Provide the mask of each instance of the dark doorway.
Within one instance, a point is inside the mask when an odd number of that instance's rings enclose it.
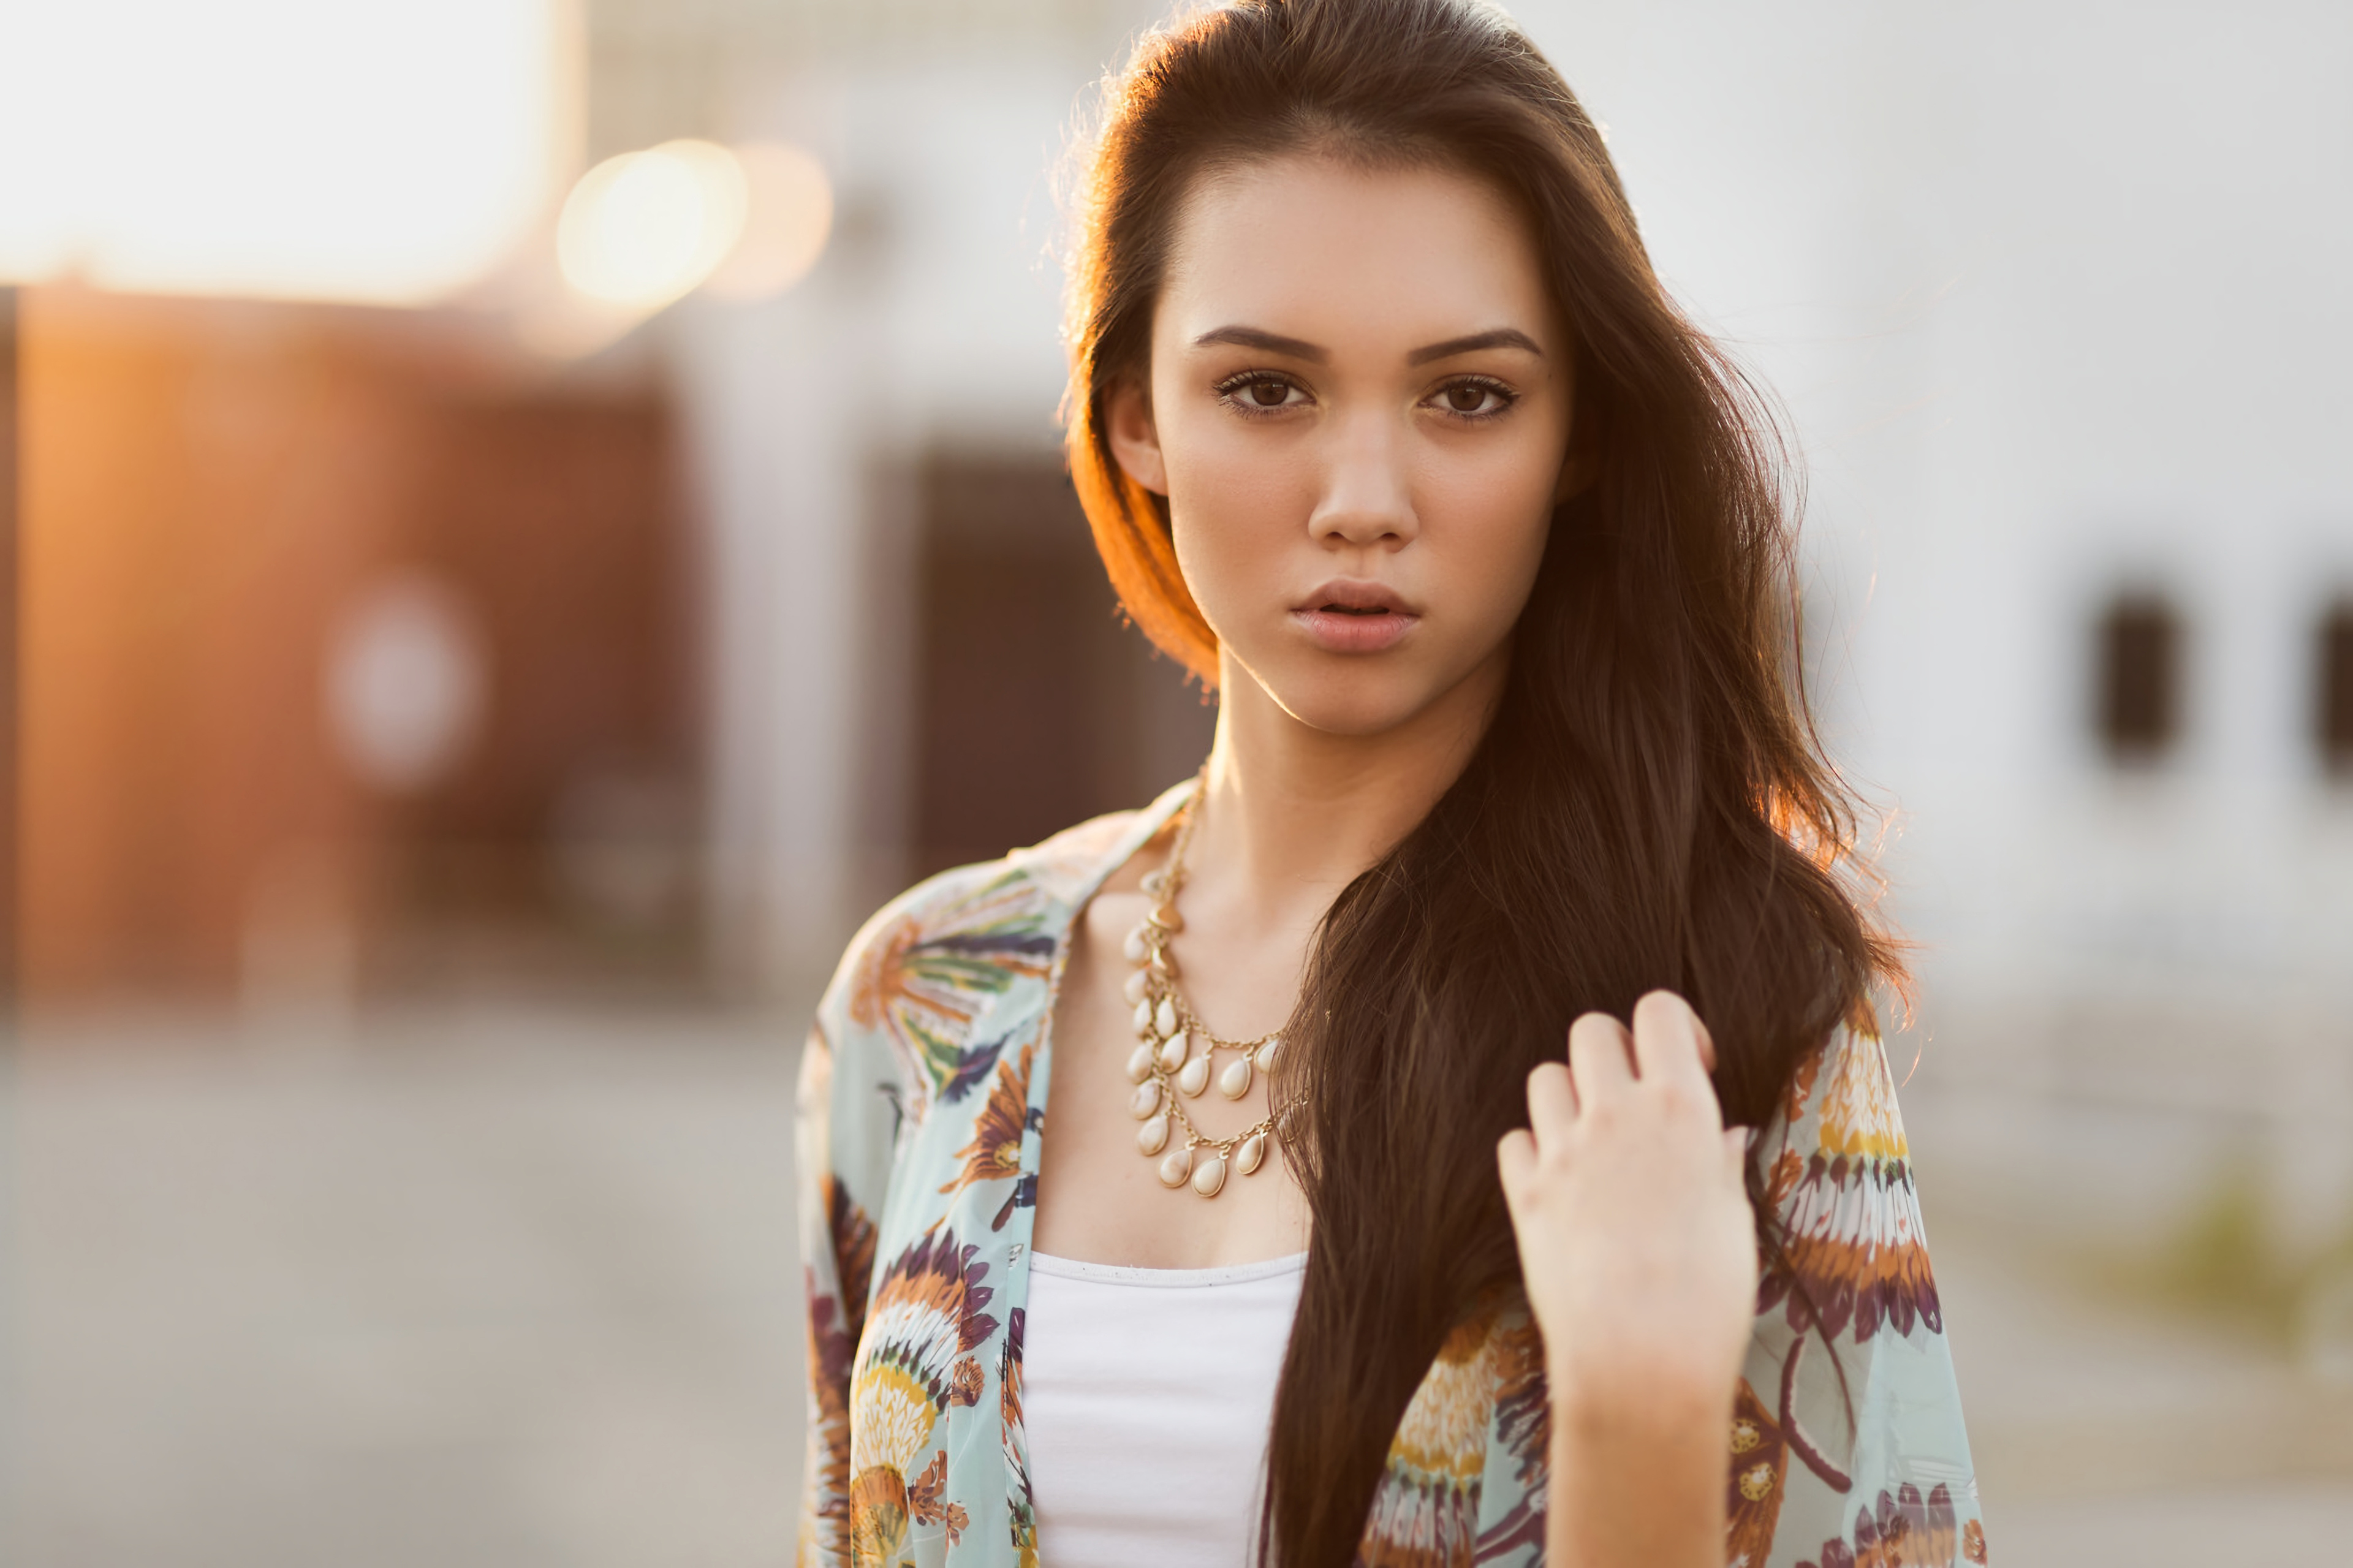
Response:
[[[2158,761],[2174,746],[2181,725],[2180,616],[2168,601],[2147,594],[2126,594],[2110,602],[2097,626],[2095,718],[2099,736],[2111,760],[2126,765]]]
[[[1197,767],[1209,747],[1215,711],[1176,663],[1155,654],[1139,632],[1123,623],[1066,475],[1058,458],[941,457],[925,463],[920,477],[921,528],[917,580],[914,870],[919,874],[995,857],[1105,811],[1142,805]]]
[[[2316,739],[2323,764],[2331,775],[2340,779],[2353,777],[2353,600],[2339,600],[2322,616],[2316,635]]]

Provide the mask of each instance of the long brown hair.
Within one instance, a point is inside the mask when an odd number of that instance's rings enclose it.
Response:
[[[1218,645],[1177,572],[1166,503],[1118,468],[1104,426],[1111,392],[1146,380],[1152,316],[1179,205],[1203,170],[1310,151],[1382,166],[1444,165],[1491,183],[1521,210],[1578,353],[1576,441],[1591,455],[1592,480],[1556,514],[1495,719],[1464,771],[1418,827],[1338,897],[1318,931],[1287,1037],[1297,1066],[1280,1083],[1314,1230],[1302,1300],[1275,1402],[1262,1546],[1287,1568],[1350,1563],[1398,1421],[1448,1331],[1482,1295],[1520,1278],[1494,1149],[1524,1115],[1525,1074],[1561,1053],[1566,1026],[1588,1009],[1624,1016],[1648,989],[1680,991],[1707,1022],[1719,1055],[1715,1084],[1729,1122],[1762,1125],[1804,1058],[1844,1019],[1867,1024],[1871,984],[1899,974],[1894,951],[1850,891],[1853,811],[1815,744],[1795,666],[1790,563],[1794,519],[1773,424],[1755,390],[1662,289],[1600,136],[1557,72],[1500,13],[1473,0],[1236,0],[1147,37],[1111,87],[1083,184],[1071,274],[1069,460],[1100,552],[1127,612],[1159,647],[1211,681]],[[1767,1255],[1779,1247],[1755,1170],[1749,1186]]]

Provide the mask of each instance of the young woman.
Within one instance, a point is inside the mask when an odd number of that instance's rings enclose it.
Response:
[[[1844,889],[1851,816],[1810,740],[1789,660],[1788,528],[1766,426],[1743,383],[1662,291],[1599,138],[1556,73],[1498,13],[1466,0],[1237,0],[1148,39],[1110,91],[1072,270],[1070,464],[1107,570],[1134,621],[1220,693],[1217,739],[1204,772],[1152,804],[919,886],[860,933],[822,1006],[803,1082],[813,1405],[805,1561],[896,1564],[1527,1564],[1604,1568],[1983,1563],[1975,1488],[1871,990],[1894,973],[1890,948]]]

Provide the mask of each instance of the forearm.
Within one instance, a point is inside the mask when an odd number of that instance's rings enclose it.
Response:
[[[1551,1568],[1722,1568],[1725,1534],[1725,1436],[1731,1418],[1731,1400],[1660,1394],[1630,1399],[1581,1397],[1575,1386],[1555,1379],[1552,1411],[1546,1553]]]

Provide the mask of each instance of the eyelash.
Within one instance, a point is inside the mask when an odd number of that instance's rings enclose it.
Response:
[[[1498,401],[1498,406],[1483,413],[1464,413],[1441,405],[1439,411],[1457,420],[1475,423],[1497,417],[1508,412],[1517,401],[1519,395],[1503,383],[1493,378],[1473,374],[1453,377],[1433,392],[1432,397],[1442,397],[1446,392],[1457,387],[1469,386],[1492,394]]]
[[[1285,413],[1291,405],[1259,406],[1250,405],[1238,395],[1253,385],[1273,383],[1295,389],[1298,384],[1288,375],[1262,371],[1249,371],[1234,375],[1216,384],[1215,389],[1223,402],[1245,417],[1261,418]]]
[[[1237,395],[1251,386],[1273,382],[1296,390],[1300,384],[1288,374],[1249,370],[1214,384],[1221,401],[1246,418],[1262,418],[1282,414],[1297,405],[1287,404],[1270,406],[1252,405]],[[1451,378],[1432,392],[1431,398],[1440,398],[1455,387],[1471,386],[1490,394],[1499,400],[1499,406],[1482,413],[1465,413],[1440,405],[1437,411],[1452,419],[1466,423],[1478,423],[1503,416],[1518,401],[1519,395],[1504,384],[1492,377],[1472,374]]]

